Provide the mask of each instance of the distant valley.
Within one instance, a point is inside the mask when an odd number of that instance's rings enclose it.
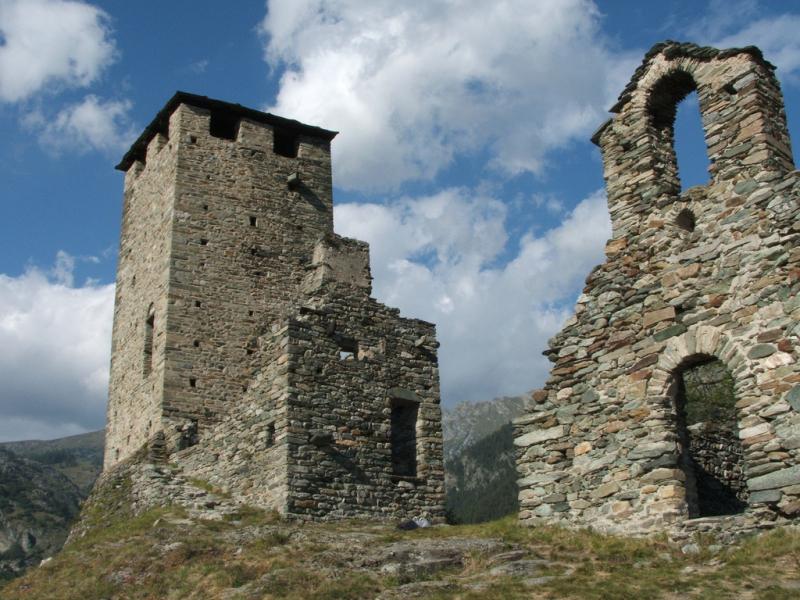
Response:
[[[71,526],[102,467],[103,443],[103,432],[99,431],[50,441],[31,441],[0,443],[0,579],[13,577],[25,569],[58,551],[63,544]]]

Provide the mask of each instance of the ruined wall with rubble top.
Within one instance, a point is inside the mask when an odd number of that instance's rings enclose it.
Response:
[[[732,372],[736,397],[737,427],[750,512],[784,519],[800,514],[800,243],[800,178],[794,169],[781,92],[772,67],[756,48],[721,50],[668,42],[653,47],[612,110],[616,114],[592,138],[602,150],[613,236],[606,246],[607,262],[591,271],[573,316],[550,342],[546,354],[554,364],[545,388],[536,392],[529,413],[515,423],[522,523],[545,521],[591,525],[604,530],[629,533],[668,529],[687,520],[690,512],[677,389],[682,370],[699,361],[718,359]],[[709,184],[681,192],[672,135],[676,105],[693,89],[698,93],[710,166]]]

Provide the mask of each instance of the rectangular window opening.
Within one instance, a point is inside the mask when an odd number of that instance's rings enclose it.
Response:
[[[290,158],[295,158],[298,156],[299,144],[299,139],[297,133],[288,130],[275,128],[273,131],[273,150],[275,154]]]
[[[356,360],[358,353],[358,344],[356,340],[349,338],[337,337],[337,343],[339,347],[339,360]]]
[[[416,433],[419,406],[417,403],[393,398],[391,405],[391,449],[393,474],[399,476],[416,477],[417,473],[417,431]]]
[[[257,217],[255,216],[250,216],[249,219],[249,223],[251,227],[256,227],[257,225]]]
[[[231,140],[236,140],[238,135],[240,120],[237,115],[223,111],[212,111],[210,119],[209,132],[211,136],[222,139]]]
[[[197,380],[196,378],[190,378],[189,380],[189,384],[191,388],[196,388]]]

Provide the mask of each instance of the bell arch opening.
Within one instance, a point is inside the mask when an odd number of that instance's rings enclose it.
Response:
[[[743,512],[747,506],[748,493],[744,473],[744,450],[739,440],[735,392],[733,375],[723,362],[713,356],[697,355],[685,361],[673,374],[672,392],[676,414],[676,431],[680,446],[679,465],[685,476],[686,503],[690,518],[737,514]]]
[[[656,150],[663,167],[662,179],[669,187],[671,192],[677,194],[693,186],[708,183],[710,166],[704,131],[696,82],[691,74],[682,70],[676,70],[664,76],[651,88],[647,102],[647,110],[656,144]]]

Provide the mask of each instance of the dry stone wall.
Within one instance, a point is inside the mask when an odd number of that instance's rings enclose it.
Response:
[[[289,485],[291,498],[288,512],[316,518],[353,515],[386,517],[422,515],[437,522],[444,519],[444,474],[435,331],[431,324],[418,320],[400,319],[396,309],[389,309],[366,296],[361,289],[330,282],[319,288],[289,322],[290,415],[291,419]],[[399,443],[397,425],[392,419],[399,406],[415,412],[409,456],[405,457],[413,465],[412,472],[400,471],[392,459]],[[394,322],[393,336],[385,335]]]
[[[705,476],[708,481],[707,485],[721,484],[727,488],[735,499],[742,503],[747,503],[749,499],[749,494],[744,472],[742,468],[743,458],[743,448],[738,439],[738,431],[708,423],[698,423],[688,427],[689,437],[689,445],[688,452],[695,465],[695,469]],[[696,472],[696,481],[701,479]]]
[[[688,518],[686,448],[676,396],[681,370],[701,361],[718,357],[733,374],[737,404],[737,439],[741,446],[751,514],[790,517],[800,513],[800,298],[800,206],[800,179],[794,170],[780,90],[772,68],[755,48],[719,50],[669,42],[653,47],[612,111],[617,114],[593,137],[602,150],[613,236],[606,246],[607,261],[591,273],[571,319],[549,345],[546,354],[554,364],[545,388],[534,393],[530,412],[516,422],[521,519],[527,525],[542,521],[589,525],[616,532],[645,532],[678,526]],[[681,193],[673,144],[673,122],[677,103],[694,88],[698,92],[710,164],[710,183]]]
[[[302,307],[259,341],[259,360],[266,367],[255,378],[242,403],[205,437],[200,444],[172,456],[187,476],[198,477],[234,495],[239,500],[300,518],[321,519],[358,516],[384,518],[422,515],[436,522],[444,519],[443,459],[435,331],[430,323],[400,318],[396,310],[387,308],[369,297],[367,288],[327,277],[310,293]],[[397,475],[392,462],[392,407],[398,400],[416,407],[414,457],[415,475]],[[363,243],[341,239],[332,242],[362,249]],[[353,271],[347,269],[343,275],[347,281]],[[320,281],[319,275],[311,274],[310,281]]]

